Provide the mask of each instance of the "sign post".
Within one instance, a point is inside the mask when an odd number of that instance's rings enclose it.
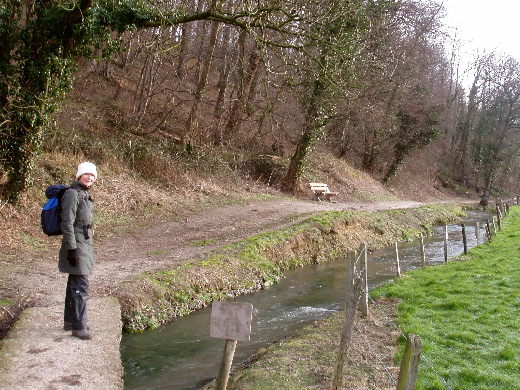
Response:
[[[212,305],[210,333],[210,337],[225,339],[226,343],[219,373],[216,384],[216,390],[225,390],[227,386],[229,375],[236,346],[238,340],[247,342],[250,338],[253,306],[248,303],[235,303],[220,301],[215,301]]]

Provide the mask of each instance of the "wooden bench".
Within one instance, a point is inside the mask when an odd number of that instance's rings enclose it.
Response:
[[[335,196],[339,194],[336,192],[331,192],[329,189],[327,184],[321,183],[309,183],[309,186],[311,190],[312,194],[312,199],[315,200],[321,201],[322,200],[326,200],[331,201],[332,196]]]

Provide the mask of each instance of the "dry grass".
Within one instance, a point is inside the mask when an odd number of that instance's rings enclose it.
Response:
[[[269,390],[273,389],[298,390],[304,388],[331,388],[343,324],[343,313],[338,313],[327,319],[318,321],[301,330],[288,339],[262,350],[256,355],[236,369],[228,387],[231,390]],[[375,304],[371,305],[369,317],[363,319],[358,311],[344,369],[342,389],[356,390],[377,389],[395,389],[399,368],[395,360],[396,348],[399,332],[394,323],[397,300],[381,299]],[[205,388],[210,389],[214,388],[214,383]]]
[[[82,154],[63,153],[58,150],[42,154],[36,161],[34,172],[34,186],[22,198],[16,208],[5,203],[0,204],[1,235],[0,258],[7,253],[16,253],[27,250],[29,243],[40,242],[39,246],[54,248],[55,242],[47,242],[40,229],[40,210],[45,201],[44,190],[49,185],[59,183],[69,184],[73,179],[77,164],[88,159],[98,164],[99,178],[92,191],[95,202],[98,234],[107,234],[117,226],[119,231],[122,225],[150,219],[174,219],[205,207],[210,207],[266,195],[283,195],[274,187],[269,186],[260,180],[255,180],[237,163],[233,169],[233,161],[225,161],[226,154],[209,153],[194,159],[190,157],[184,161],[162,165],[162,169],[147,179],[139,171],[132,169],[124,162],[117,159],[117,152],[109,159],[104,158],[100,163]],[[316,180],[327,182],[336,191],[340,192],[343,201],[365,201],[398,199],[393,190],[382,186],[365,173],[351,167],[344,161],[335,159],[329,154],[316,152],[314,161],[307,171],[304,182]],[[163,167],[174,165],[175,169],[171,171]],[[298,195],[307,199],[308,194],[303,192]],[[143,164],[148,165],[150,160],[146,159]],[[153,155],[149,159],[155,160],[157,156]],[[97,155],[107,155],[98,151]]]

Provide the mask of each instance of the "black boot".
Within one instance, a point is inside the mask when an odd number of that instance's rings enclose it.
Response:
[[[76,337],[83,340],[88,340],[92,339],[92,334],[86,329],[84,330],[72,330],[72,336]]]

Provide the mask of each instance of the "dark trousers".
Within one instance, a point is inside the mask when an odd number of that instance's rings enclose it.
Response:
[[[72,324],[72,330],[83,330],[87,329],[87,305],[89,281],[87,275],[77,275],[69,274],[67,283],[65,299],[64,322]]]

